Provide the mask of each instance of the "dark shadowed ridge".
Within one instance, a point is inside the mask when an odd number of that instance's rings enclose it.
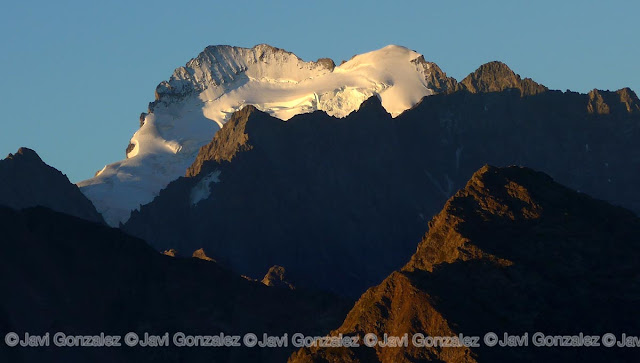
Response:
[[[324,334],[344,317],[351,303],[334,296],[302,290],[279,289],[246,279],[223,268],[200,253],[194,258],[174,258],[157,253],[143,241],[130,236],[119,230],[40,207],[19,210],[0,207],[0,251],[0,291],[5,292],[0,300],[0,331],[4,335],[9,332],[39,334],[50,332],[51,348],[8,347],[4,343],[0,345],[0,362],[169,362],[283,362],[294,348],[277,349],[205,347],[175,347],[172,338],[174,333],[183,332],[188,335],[244,334],[248,332],[278,334],[301,332],[308,335]],[[142,348],[127,348],[121,340],[123,348],[58,348],[53,345],[53,336],[57,331],[70,335],[121,335],[134,331],[142,338],[145,332],[154,335],[170,334],[170,347]]]
[[[142,237],[159,250],[176,249],[188,253],[204,246],[218,261],[254,279],[260,279],[272,265],[283,266],[299,286],[325,289],[356,297],[368,287],[378,283],[407,260],[426,229],[429,220],[478,168],[487,163],[500,166],[525,165],[544,171],[569,187],[639,212],[640,158],[640,113],[636,112],[638,98],[632,91],[623,89],[617,92],[599,91],[603,101],[594,109],[628,110],[624,112],[592,112],[590,95],[550,90],[520,78],[503,64],[494,62],[481,67],[466,79],[475,91],[462,90],[425,97],[419,105],[392,119],[375,97],[365,101],[358,111],[342,119],[331,117],[320,111],[298,115],[285,122],[248,106],[236,113],[201,151],[184,178],[174,181],[151,203],[134,212],[124,228],[132,234]]]
[[[4,160],[0,160],[0,205],[4,205],[12,208],[19,209],[36,206],[43,206],[64,213],[92,221],[103,223],[103,219],[92,204],[80,191],[78,187],[70,182],[66,176],[56,169],[44,163],[34,150],[22,147],[14,154],[9,154]]]

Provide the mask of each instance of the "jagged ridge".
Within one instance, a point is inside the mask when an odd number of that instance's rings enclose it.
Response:
[[[371,333],[398,336],[421,333],[425,336],[483,336],[488,332],[519,334],[529,332],[529,342],[534,332],[540,331],[546,334],[576,335],[585,331],[622,333],[639,329],[640,320],[631,307],[638,303],[640,285],[637,281],[639,219],[631,212],[591,198],[555,183],[548,175],[523,167],[498,168],[486,166],[475,173],[465,187],[449,200],[442,211],[430,222],[428,231],[408,264],[362,295],[341,326],[330,334],[361,335]],[[304,349],[291,356],[289,362],[411,362],[419,360],[453,362],[494,361],[544,361],[550,359],[568,361],[600,361],[613,360],[632,361],[634,353],[623,349],[594,348],[582,349],[523,347],[511,349],[489,348],[481,341],[481,348],[420,348],[409,343],[408,348]]]
[[[121,230],[85,221],[41,207],[18,211],[0,206],[0,250],[1,290],[8,292],[0,302],[0,329],[5,332],[40,334],[62,332],[68,335],[124,335],[135,331],[142,340],[145,334],[160,335],[182,332],[188,335],[242,335],[249,332],[280,334],[296,332],[313,335],[322,333],[344,316],[349,302],[316,292],[273,288],[242,278],[199,254],[198,258],[174,258],[161,255],[152,249],[143,241],[125,234]],[[55,346],[38,348],[0,346],[0,359],[12,362],[122,362],[169,361],[208,362],[214,361],[235,362],[283,362],[294,347],[276,349],[205,347],[176,347],[170,337],[169,345],[164,347],[128,347],[121,341],[122,347],[75,349],[61,349]]]
[[[430,219],[456,190],[464,185],[473,171],[485,163],[530,165],[545,171],[574,188],[640,211],[639,174],[635,172],[640,150],[635,140],[640,134],[638,115],[631,114],[594,115],[587,112],[588,96],[554,91],[523,97],[518,90],[509,91],[473,94],[466,91],[428,97],[416,107],[395,118],[388,114],[377,97],[371,98],[355,113],[343,119],[333,118],[321,112],[296,116],[286,123],[250,106],[235,115],[198,155],[187,176],[175,181],[150,204],[133,214],[125,229],[147,240],[159,250],[174,248],[184,252],[204,247],[216,252],[216,257],[241,273],[257,279],[272,265],[284,266],[299,286],[316,286],[346,294],[357,294],[383,278],[407,260]],[[395,247],[382,255],[374,250],[390,245]],[[332,271],[324,271],[330,263]]]

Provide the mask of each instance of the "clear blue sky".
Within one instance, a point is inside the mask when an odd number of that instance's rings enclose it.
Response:
[[[390,44],[404,45],[417,51],[459,80],[487,61],[501,60],[522,76],[532,78],[550,88],[585,92],[593,88],[614,90],[627,86],[640,92],[639,1],[422,1],[225,1],[37,1],[3,1],[0,7],[0,68],[3,72],[0,90],[0,153],[2,157],[22,146],[34,148],[46,162],[66,173],[74,183],[89,177],[106,164],[123,158],[129,139],[138,127],[138,117],[153,99],[155,86],[209,44],[226,44],[249,47],[261,43],[267,43],[293,52],[307,61],[327,56],[337,61]]]

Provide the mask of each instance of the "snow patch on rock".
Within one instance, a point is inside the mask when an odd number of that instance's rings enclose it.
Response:
[[[206,199],[211,195],[210,183],[219,183],[220,181],[219,177],[221,174],[221,170],[215,170],[203,178],[195,185],[191,191],[190,196],[191,205],[193,206],[197,205],[201,201]]]

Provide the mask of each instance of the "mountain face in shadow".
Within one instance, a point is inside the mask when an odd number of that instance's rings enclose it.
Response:
[[[418,106],[392,119],[375,97],[365,102],[358,111],[340,120],[319,112],[295,116],[286,122],[271,117],[250,106],[238,111],[201,151],[185,177],[170,184],[154,201],[135,212],[124,228],[160,250],[175,248],[179,251],[191,251],[201,248],[240,273],[259,279],[273,264],[284,267],[300,286],[311,286],[353,296],[378,283],[408,259],[432,217],[455,191],[463,186],[476,169],[487,163],[500,166],[525,165],[545,172],[569,187],[640,212],[640,143],[640,115],[638,98],[629,89],[616,92],[595,91],[588,95],[548,90],[530,80],[524,80],[498,64],[482,68],[464,80],[477,94],[466,90],[426,97]]]
[[[383,348],[379,347],[304,349],[293,355],[289,362],[413,362],[417,361],[474,362],[516,361],[521,362],[557,361],[635,361],[637,354],[633,348],[603,348],[534,347],[533,334],[538,331],[548,335],[601,335],[612,332],[619,340],[624,332],[633,335],[640,327],[640,317],[636,311],[640,298],[640,284],[638,278],[640,220],[632,212],[574,191],[555,182],[546,174],[519,167],[498,168],[486,166],[475,173],[465,187],[448,200],[443,209],[429,224],[429,229],[408,263],[399,271],[392,273],[380,284],[364,293],[340,327],[330,334],[361,335],[374,332],[380,338],[385,332],[391,336],[409,335],[408,348]],[[444,348],[414,347],[410,339],[417,332],[428,336],[481,336],[480,348]],[[529,347],[486,347],[481,338],[488,332],[518,334],[529,333]]]
[[[0,205],[8,206],[15,209],[19,209],[37,206],[44,206],[54,210],[91,221],[104,223],[102,216],[98,213],[93,205],[80,191],[76,185],[72,184],[64,174],[43,162],[36,152],[28,148],[21,147],[15,154],[9,154],[4,160],[0,160]]]
[[[278,334],[301,332],[308,335],[326,334],[330,327],[337,325],[351,305],[337,297],[300,290],[292,290],[265,286],[261,282],[250,281],[221,267],[217,263],[199,258],[173,258],[158,253],[141,240],[127,235],[121,231],[39,207],[18,211],[0,206],[0,229],[4,232],[0,242],[0,290],[4,292],[0,304],[0,330],[3,336],[9,332],[37,334],[50,333],[50,348],[7,347],[4,343],[0,346],[0,361],[7,362],[137,362],[163,361],[213,362],[284,361],[294,348],[275,349],[203,347],[176,347],[171,340],[170,347],[154,348],[128,348],[121,339],[122,348],[62,348],[54,346],[53,335],[59,331],[69,335],[119,335],[123,337],[129,332],[136,332],[142,341],[144,333],[161,335],[182,332],[188,335],[231,335],[252,332],[261,337],[263,333]]]
[[[249,106],[236,113],[201,151],[184,178],[172,182],[154,201],[135,212],[124,228],[160,250],[192,251],[200,248],[240,273],[259,279],[273,265],[283,266],[298,285],[324,289],[355,297],[369,287],[378,283],[407,260],[426,229],[429,220],[478,168],[487,163],[500,166],[525,165],[545,172],[569,187],[640,212],[640,143],[640,101],[628,88],[617,92],[594,91],[588,95],[569,92],[550,91],[530,80],[520,78],[503,65],[496,63],[482,67],[459,84],[450,84],[457,92],[426,97],[419,105],[395,118],[389,117],[377,98],[367,100],[358,111],[340,120],[319,112],[297,115],[285,123]]]

